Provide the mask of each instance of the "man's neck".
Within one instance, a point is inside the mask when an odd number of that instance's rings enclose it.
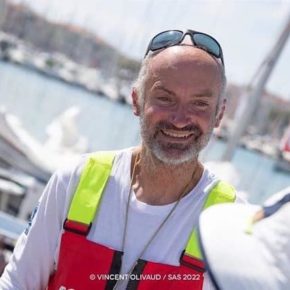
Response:
[[[182,196],[186,195],[198,182],[202,176],[203,168],[197,159],[177,165],[166,164],[157,159],[155,156],[143,147],[137,147],[133,154],[132,163],[132,169],[137,159],[137,164],[133,178],[132,187],[138,200],[153,205],[165,205],[177,201]]]

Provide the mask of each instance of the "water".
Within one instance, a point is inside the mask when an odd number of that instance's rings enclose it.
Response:
[[[274,170],[275,162],[276,161],[271,158],[256,152],[247,150],[243,148],[237,148],[234,156],[232,162],[234,166],[240,175],[238,188],[249,193],[249,201],[251,202],[260,204],[272,194],[290,185],[290,172],[283,172]],[[225,149],[226,143],[219,141],[215,142],[205,159],[212,160],[220,160],[221,156]]]
[[[56,80],[50,79],[35,72],[8,63],[0,62],[0,105],[4,105],[8,111],[16,115],[21,119],[23,126],[29,130],[31,134],[43,142],[46,137],[45,128],[51,121],[66,109],[72,106],[76,106],[80,107],[81,111],[78,124],[81,134],[89,138],[90,150],[118,149],[139,144],[139,127],[138,120],[133,114],[129,106],[113,102],[103,97],[94,95]],[[233,159],[233,163],[240,174],[240,181],[239,188],[250,193],[249,199],[251,202],[260,203],[265,200],[268,196],[286,186],[290,185],[290,173],[277,172],[273,169],[274,161],[270,158],[257,153],[240,148],[238,148]],[[217,140],[206,154],[206,159],[211,160],[218,160],[224,151],[225,145],[223,142]]]
[[[37,73],[8,63],[0,62],[0,105],[4,105],[8,111],[16,115],[21,119],[23,126],[29,130],[32,134],[40,140],[44,141],[46,137],[45,128],[51,121],[65,110],[73,106],[78,106],[81,110],[78,124],[82,135],[89,137],[91,147],[90,150],[109,149],[118,149],[138,143],[139,138],[138,129],[138,120],[134,116],[128,106],[113,102],[104,97],[98,97],[83,90],[66,84],[60,81],[48,78]]]

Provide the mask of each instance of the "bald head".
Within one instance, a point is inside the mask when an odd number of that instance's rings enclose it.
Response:
[[[173,64],[181,62],[185,63],[194,63],[200,66],[203,65],[207,65],[220,71],[222,70],[222,66],[219,60],[218,60],[213,56],[205,51],[199,48],[186,44],[180,44],[182,45],[168,47],[168,48],[151,54],[151,58],[149,55],[149,63],[156,63],[157,66],[162,64],[162,62],[169,62]]]
[[[221,104],[224,99],[224,93],[226,82],[224,69],[220,61],[203,50],[187,44],[181,44],[183,45],[174,46],[149,54],[143,61],[138,77],[134,85],[134,87],[139,97],[138,97],[140,105],[143,103],[145,95],[144,94],[145,87],[149,77],[162,74],[170,69],[172,71],[176,70],[177,74],[190,75],[193,84],[204,75],[203,81],[214,84],[218,84],[219,96],[219,104]],[[206,77],[206,74],[210,74],[211,78]],[[174,81],[173,77],[171,81]]]

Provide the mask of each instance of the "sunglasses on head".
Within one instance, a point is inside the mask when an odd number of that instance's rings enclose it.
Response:
[[[184,39],[186,35],[189,35],[191,39],[194,46],[203,50],[207,52],[217,58],[220,58],[224,67],[224,61],[222,49],[220,45],[216,39],[209,35],[204,33],[191,30],[188,30],[185,32],[178,30],[167,30],[169,31],[164,31],[154,36],[150,42],[146,51],[145,56],[151,51],[155,51],[161,49],[180,44]]]

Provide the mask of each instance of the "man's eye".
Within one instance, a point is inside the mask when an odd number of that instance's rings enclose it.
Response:
[[[207,102],[201,101],[196,101],[193,103],[193,107],[205,110],[206,109],[208,108],[209,104]]]
[[[203,107],[209,106],[208,105],[208,103],[204,102],[199,102],[201,101],[195,103],[198,104],[196,105]]]
[[[158,99],[157,100],[160,102],[165,103],[170,103],[174,101],[169,97],[165,96],[160,96],[156,98]]]

